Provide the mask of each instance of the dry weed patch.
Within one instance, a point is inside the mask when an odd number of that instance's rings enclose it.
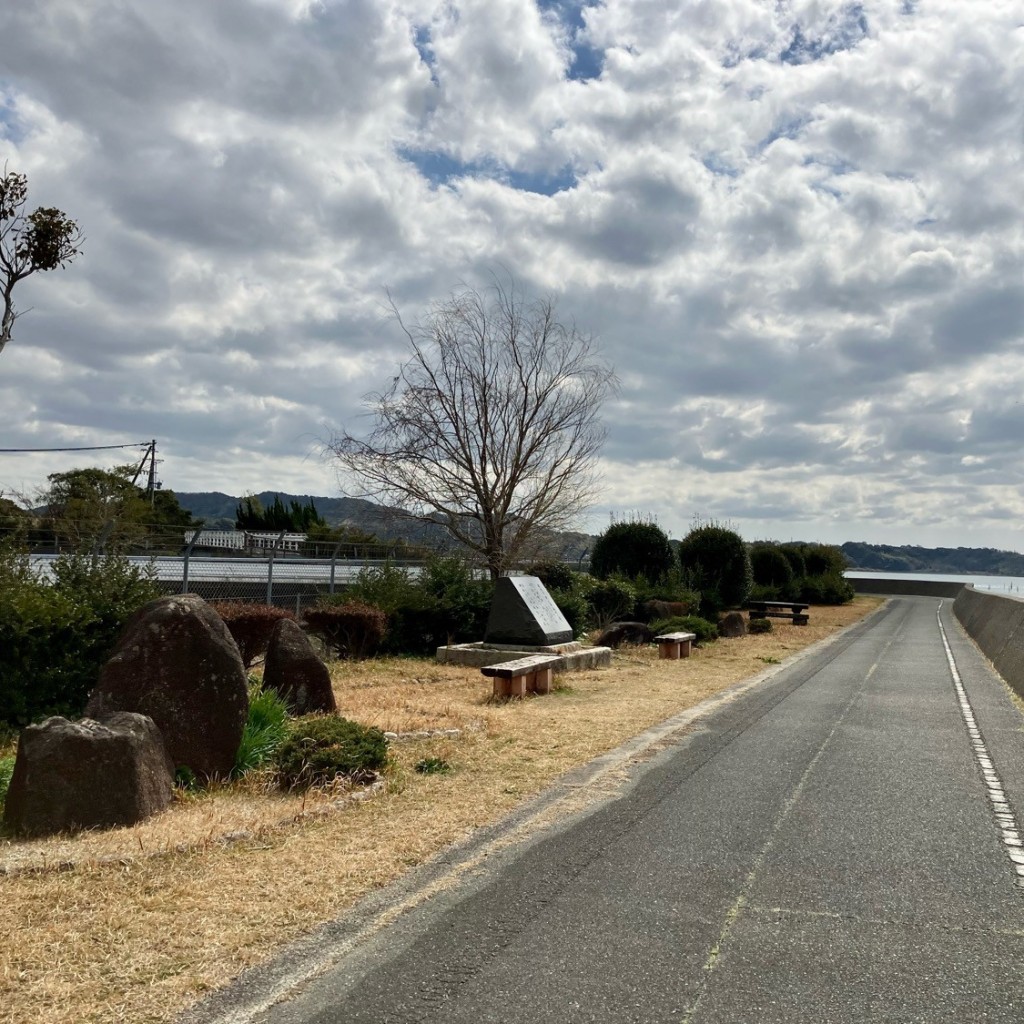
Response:
[[[264,777],[177,803],[163,814],[137,827],[45,840],[0,842],[0,865],[14,868],[67,867],[0,877],[4,913],[0,929],[0,1020],[9,1024],[56,1024],[70,1019],[101,1024],[168,1021],[180,1009],[318,924],[480,826],[493,822],[565,771],[623,743],[627,738],[859,619],[880,601],[862,597],[842,608],[814,608],[806,628],[777,623],[773,633],[720,642],[697,650],[688,661],[660,662],[653,648],[624,649],[609,669],[561,676],[562,688],[552,695],[499,705],[489,700],[489,682],[476,670],[401,658],[335,665],[332,675],[342,715],[392,732],[461,729],[460,735],[393,744],[395,763],[382,796],[320,815],[342,793],[279,794]],[[413,766],[424,757],[440,757],[453,765],[450,774],[420,775]],[[221,837],[241,831],[249,837],[225,844]]]

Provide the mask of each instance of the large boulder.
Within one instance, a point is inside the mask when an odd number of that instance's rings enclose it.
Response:
[[[276,623],[270,637],[266,655],[263,678],[263,688],[274,690],[297,716],[317,712],[336,712],[337,708],[328,668],[316,653],[303,629],[293,620],[283,619]]]
[[[641,644],[649,643],[655,636],[649,625],[639,622],[625,621],[612,623],[606,630],[601,633],[596,642],[596,646],[618,648],[622,643]]]
[[[27,727],[20,736],[13,774],[4,805],[4,825],[18,833],[44,835],[66,831],[132,825],[164,809],[171,802],[175,770],[167,754],[159,731],[152,719],[140,714],[118,713],[101,722],[87,719],[76,723],[57,716]]]
[[[729,611],[722,614],[719,618],[718,624],[719,636],[726,638],[734,638],[746,635],[747,631],[746,619],[741,611]]]
[[[220,617],[198,595],[176,595],[156,599],[144,606],[129,620],[86,706],[87,716],[100,719],[122,710],[150,716],[162,733],[168,753],[176,767],[186,766],[201,778],[226,777],[232,769],[248,714],[247,677],[238,648]]]

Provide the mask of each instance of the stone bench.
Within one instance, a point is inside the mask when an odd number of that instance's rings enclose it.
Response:
[[[546,695],[551,692],[553,676],[553,666],[561,659],[555,655],[535,655],[480,668],[482,674],[493,678],[493,696],[498,697],[523,697],[528,691]]]
[[[692,643],[696,638],[696,634],[685,632],[677,632],[655,636],[654,640],[659,644],[659,658],[676,660],[690,657]]]

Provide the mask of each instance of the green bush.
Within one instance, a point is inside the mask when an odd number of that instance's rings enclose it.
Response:
[[[773,626],[772,621],[768,618],[752,618],[748,624],[748,632],[752,634],[762,634],[772,632]]]
[[[775,589],[777,593],[782,593],[792,582],[794,574],[790,561],[779,545],[761,542],[750,546],[750,556],[752,575],[754,584]]]
[[[602,626],[612,621],[633,617],[636,601],[636,591],[630,583],[620,578],[610,578],[593,583],[585,596],[592,611],[592,620],[595,625]]]
[[[695,526],[679,544],[679,557],[682,568],[690,573],[696,588],[701,594],[701,613],[706,617],[726,608],[741,607],[747,600],[753,582],[749,552],[746,545],[738,533],[714,522]]]
[[[281,785],[286,788],[305,788],[332,783],[339,775],[357,782],[368,781],[387,764],[387,743],[382,731],[335,716],[298,718],[291,726],[286,737],[277,749],[276,760]]]
[[[493,589],[492,581],[479,578],[462,558],[433,557],[427,562],[418,577],[393,565],[364,569],[346,595],[346,599],[354,598],[374,605],[387,613],[388,629],[380,649],[390,654],[426,654],[447,643],[477,640],[483,635]]]
[[[759,601],[774,601],[784,599],[784,594],[780,587],[755,583],[751,588],[748,598],[748,602]]]
[[[582,589],[576,587],[569,590],[551,590],[550,595],[569,625],[573,633],[574,637],[578,637],[590,627],[592,620],[592,609]]]
[[[841,549],[835,545],[817,544],[806,544],[803,549],[803,554],[807,576],[821,576],[842,575],[848,566],[847,560]]]
[[[851,583],[838,573],[830,573],[825,575],[805,577],[801,582],[801,599],[809,604],[828,605],[839,605],[852,601],[856,593]]]
[[[656,524],[640,522],[613,523],[596,541],[590,555],[590,570],[592,575],[599,579],[607,579],[617,573],[630,579],[643,575],[650,580],[658,580],[665,576],[676,564],[675,556],[666,534]]]
[[[717,624],[699,616],[693,615],[686,616],[667,618],[651,623],[650,627],[655,635],[677,632],[689,632],[695,634],[697,644],[714,642],[719,636]]]
[[[548,561],[532,564],[528,569],[528,574],[539,578],[547,590],[572,591],[575,586],[575,578],[578,574],[573,571],[569,565],[563,562]]]
[[[54,578],[52,585],[30,570],[23,554],[6,548],[0,554],[0,700],[0,723],[19,728],[47,715],[81,716],[87,699],[129,616],[159,593],[149,567],[139,568],[121,557],[63,556],[50,564]]]
[[[387,617],[381,609],[354,599],[335,604],[321,603],[304,611],[304,626],[340,658],[362,659],[370,656],[380,647],[387,631],[388,623]]]
[[[779,545],[780,550],[789,562],[792,569],[794,579],[799,580],[807,575],[807,569],[803,553],[803,546],[797,543],[788,543]]]
[[[15,757],[11,756],[0,759],[0,811],[2,809],[13,774],[15,761]]]
[[[211,606],[224,622],[239,649],[245,669],[250,668],[256,659],[266,652],[273,629],[281,618],[295,619],[294,614],[286,609],[264,604],[238,601],[211,602]]]
[[[250,685],[249,694],[249,712],[231,775],[236,778],[273,760],[277,750],[288,733],[288,709],[284,701],[272,690],[263,690],[261,685],[257,682]]]

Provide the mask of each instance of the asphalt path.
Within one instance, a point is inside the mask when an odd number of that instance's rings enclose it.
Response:
[[[473,1024],[517,1022],[687,1024],[1020,1023],[1024,1008],[1024,867],[1017,828],[1024,805],[1024,719],[1003,683],[954,621],[948,601],[898,597],[869,620],[756,684],[730,696],[697,721],[624,759],[598,798],[551,801],[543,823],[496,831],[468,852],[457,853],[315,937],[301,955],[278,961],[276,989],[255,973],[192,1019],[275,1024]],[[316,971],[298,966],[319,952]]]

